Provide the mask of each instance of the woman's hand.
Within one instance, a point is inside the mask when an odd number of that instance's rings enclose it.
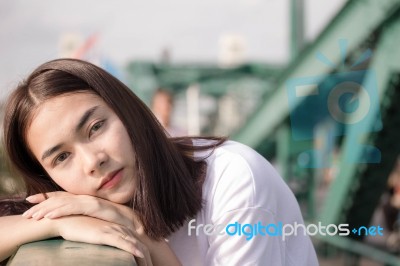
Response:
[[[159,241],[151,239],[145,234],[143,227],[140,223],[133,209],[123,205],[92,196],[84,195],[77,195],[66,192],[56,192],[46,193],[48,200],[42,194],[38,194],[28,197],[27,201],[37,204],[23,214],[24,217],[39,220],[45,218],[63,221],[70,217],[85,217],[88,219],[93,219],[114,224],[112,228],[108,228],[101,232],[110,241],[115,241],[119,243],[120,239],[111,236],[113,232],[120,231],[113,227],[120,226],[127,229],[134,234],[135,240],[145,248],[144,252],[145,258],[138,260],[138,265],[151,265],[152,261],[156,265],[180,265],[179,261],[168,245],[164,240]],[[72,227],[66,227],[68,231],[61,232],[67,232],[66,239],[78,241],[74,237],[82,237],[77,232],[69,231]],[[112,246],[127,250],[113,244]],[[83,240],[83,242],[92,243],[87,240]],[[99,244],[111,245],[103,242]],[[83,230],[81,233],[86,234]],[[93,238],[95,239],[96,232]]]
[[[38,194],[28,197],[26,200],[32,203],[38,203],[23,214],[24,217],[39,220],[43,218],[53,219],[66,216],[75,215],[84,215],[123,225],[131,229],[140,230],[142,226],[140,224],[134,212],[131,208],[96,197],[87,195],[77,195],[62,191],[46,193],[48,200],[42,194]]]
[[[75,215],[71,216],[65,217],[53,220],[55,224],[55,228],[60,236],[67,240],[95,244],[102,244],[112,246],[126,251],[140,258],[145,258],[145,253],[148,253],[146,246],[138,240],[134,232],[130,229],[122,225],[112,223],[102,220],[90,217],[79,215]]]

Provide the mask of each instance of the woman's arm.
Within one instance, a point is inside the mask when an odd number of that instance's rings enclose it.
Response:
[[[130,208],[126,206],[95,197],[86,195],[76,195],[66,192],[54,192],[47,193],[48,199],[45,199],[42,194],[33,195],[26,200],[38,204],[23,214],[25,218],[33,218],[33,220],[40,220],[44,218],[55,219],[61,217],[68,217],[71,215],[84,215],[88,217],[93,217],[124,226],[132,230],[139,241],[143,243],[146,250],[149,252],[153,265],[181,265],[178,259],[165,240],[157,241],[147,237],[134,211]]]
[[[57,236],[57,231],[54,226],[54,221],[47,219],[43,219],[39,221],[25,219],[19,215],[17,216],[8,216],[0,217],[0,261],[4,260],[10,256],[17,250],[19,246],[26,243],[45,239]]]
[[[140,242],[134,232],[125,226],[86,216],[74,216],[62,217],[58,219],[40,219],[42,220],[27,219],[19,215],[15,216],[8,216],[0,217],[0,261],[4,260],[15,252],[20,245],[31,242],[60,236],[67,240],[96,244],[102,244],[116,247],[126,251],[138,257],[144,259],[139,259],[139,265],[152,265],[150,255],[145,245]]]
[[[41,194],[32,195],[26,199],[31,203],[37,204],[22,214],[27,218],[31,218],[38,220],[45,218],[53,219],[73,215],[83,215],[93,217],[115,223],[123,225],[134,230],[140,230],[141,226],[132,208],[119,204],[114,203],[97,197],[86,195],[77,195],[62,191],[46,193],[48,200]]]

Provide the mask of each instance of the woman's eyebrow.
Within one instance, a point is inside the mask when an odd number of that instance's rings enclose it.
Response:
[[[99,106],[94,106],[86,111],[80,119],[75,129],[75,132],[79,132],[82,128],[87,122]],[[63,144],[61,143],[60,143],[46,150],[43,154],[41,158],[42,162],[43,160],[50,156],[61,148]]]
[[[63,144],[57,144],[57,145],[45,151],[42,156],[41,160],[44,161],[44,159],[45,159],[50,156],[61,148]]]
[[[95,106],[87,110],[81,118],[77,126],[76,127],[75,132],[79,132],[86,123],[90,118],[99,106]]]

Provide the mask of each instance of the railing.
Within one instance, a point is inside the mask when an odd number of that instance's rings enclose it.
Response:
[[[389,252],[381,250],[377,248],[364,243],[359,241],[353,240],[348,237],[334,236],[323,236],[317,235],[313,237],[315,240],[323,242],[340,249],[348,253],[349,254],[353,254],[357,256],[361,256],[381,263],[386,266],[400,266],[400,257],[389,253]],[[347,265],[355,265],[353,263]]]
[[[15,254],[15,255],[11,257],[7,265],[10,266],[31,266],[35,265],[46,266],[51,266],[55,265],[60,266],[71,266],[69,265],[80,266],[93,265],[100,266],[104,265],[121,266],[137,266],[136,262],[133,256],[127,252],[110,246],[96,245],[67,241],[60,239],[52,239],[50,240],[34,242],[22,245]]]

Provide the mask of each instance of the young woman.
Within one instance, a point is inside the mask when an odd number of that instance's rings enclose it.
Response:
[[[139,265],[318,265],[315,252],[308,236],[300,234],[283,237],[266,230],[268,225],[303,223],[298,205],[292,193],[267,161],[249,147],[223,138],[168,138],[163,129],[149,110],[126,86],[103,70],[87,62],[70,59],[59,59],[41,65],[14,91],[7,102],[4,123],[5,148],[12,164],[25,180],[27,195],[26,202],[8,201],[0,203],[3,214],[0,220],[0,261],[10,256],[21,244],[58,236],[68,240],[114,246],[136,255]],[[258,234],[251,225],[261,225]]]

